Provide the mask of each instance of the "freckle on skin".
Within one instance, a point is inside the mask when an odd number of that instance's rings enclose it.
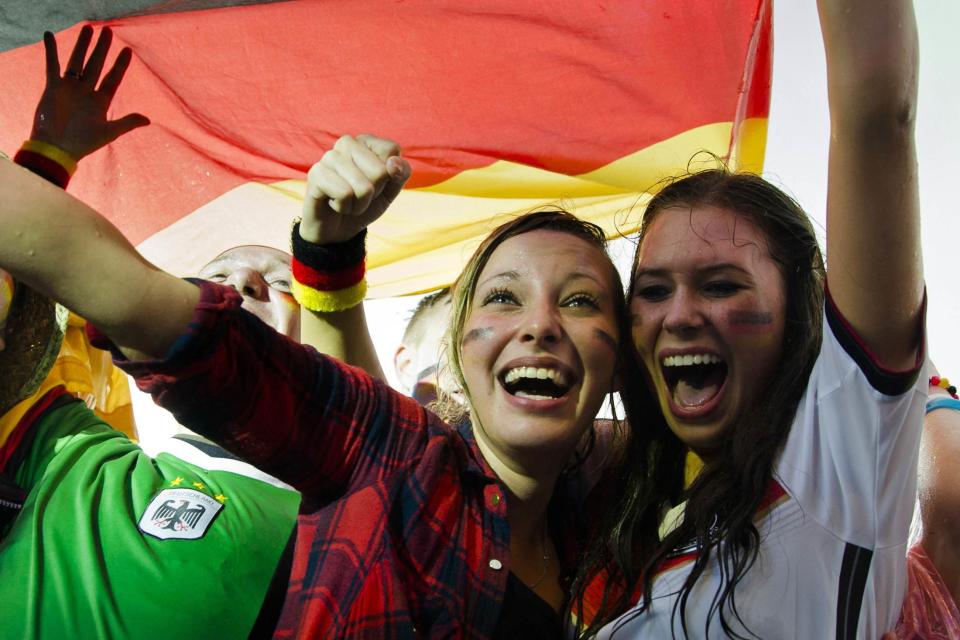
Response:
[[[461,344],[465,344],[475,340],[485,340],[490,338],[493,333],[493,329],[489,327],[479,327],[471,330],[464,335]]]

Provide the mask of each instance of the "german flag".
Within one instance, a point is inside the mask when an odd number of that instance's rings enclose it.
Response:
[[[64,60],[83,22],[113,28],[115,46],[131,46],[134,60],[112,106],[115,117],[137,110],[151,118],[153,125],[131,133],[84,161],[69,190],[109,217],[151,261],[175,273],[190,274],[221,250],[241,243],[288,247],[290,221],[298,215],[306,171],[342,133],[372,133],[399,141],[414,170],[413,178],[392,209],[369,231],[368,278],[373,297],[425,291],[451,281],[479,240],[505,217],[548,203],[560,204],[602,225],[611,237],[636,228],[644,202],[664,178],[687,170],[691,162],[716,156],[736,169],[761,170],[771,76],[771,0],[567,0],[556,2],[505,0],[424,2],[369,0],[259,2],[126,0],[105,16],[102,2],[37,0],[12,11],[16,26],[0,34],[0,148],[12,154],[29,133],[33,109],[44,82],[43,29],[55,30]]]

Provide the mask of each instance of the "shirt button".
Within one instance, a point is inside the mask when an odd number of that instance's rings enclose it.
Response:
[[[501,496],[498,494],[494,493],[491,497],[491,503],[493,506],[497,506],[500,504],[501,500]]]
[[[491,559],[488,564],[489,567],[495,571],[499,571],[503,566],[501,561],[497,559]]]

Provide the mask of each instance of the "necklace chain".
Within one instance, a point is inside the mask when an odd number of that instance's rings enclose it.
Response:
[[[548,573],[550,557],[547,545],[547,530],[546,521],[545,521],[541,540],[542,558],[543,564],[540,576],[531,584],[526,585],[529,589],[533,590],[543,582]]]

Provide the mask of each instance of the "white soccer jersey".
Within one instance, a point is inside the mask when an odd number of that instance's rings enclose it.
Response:
[[[775,477],[757,520],[761,538],[759,558],[736,590],[736,606],[746,629],[727,607],[725,618],[741,636],[775,640],[795,638],[815,640],[860,638],[876,640],[895,627],[906,585],[905,555],[916,489],[916,468],[927,383],[924,366],[907,373],[892,373],[877,366],[835,309],[828,302],[823,343],[783,451],[775,467]],[[654,581],[652,607],[645,613],[630,612],[601,631],[600,638],[684,638],[679,616],[672,615],[677,594],[689,572],[693,555],[675,557]],[[725,638],[717,611],[706,622],[719,582],[715,555],[687,600],[686,626],[690,638]]]

